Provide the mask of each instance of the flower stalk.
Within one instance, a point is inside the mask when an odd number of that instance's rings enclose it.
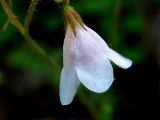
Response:
[[[64,6],[64,18],[65,30],[69,25],[71,27],[74,34],[76,37],[76,27],[78,23],[84,30],[88,30],[85,28],[85,23],[84,25],[83,21],[80,16],[74,9],[73,7],[66,5],[68,6]]]
[[[17,20],[15,16],[12,12],[5,0],[2,0],[0,1],[2,6],[4,10],[8,16],[10,20],[11,20],[14,25],[15,27],[16,25],[16,28],[21,32],[19,33],[24,33],[24,28],[21,23]]]
[[[51,60],[44,50],[40,47],[30,35],[28,31],[28,30],[25,29],[22,24],[18,21],[13,13],[9,7],[5,0],[1,0],[0,2],[4,10],[10,19],[13,24],[18,30],[25,39],[29,46],[42,58],[46,61],[49,65],[50,66],[54,69],[52,70],[58,70],[59,72],[59,66],[54,62],[52,61],[54,60]]]
[[[27,29],[28,29],[31,21],[32,17],[37,5],[40,0],[32,0],[31,4],[30,5],[28,10],[28,14],[25,20],[24,28]]]
[[[9,17],[4,24],[2,28],[3,33],[5,30],[6,32],[7,27],[8,28],[10,21]],[[9,2],[9,6],[11,10],[12,8],[12,0],[7,1]]]

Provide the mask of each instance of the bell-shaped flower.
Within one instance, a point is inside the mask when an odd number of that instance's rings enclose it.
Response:
[[[110,48],[108,46],[102,38],[94,31],[88,27],[84,25],[83,28],[77,21],[77,24],[75,24],[75,34],[73,31],[72,27],[69,25],[67,26],[63,49],[63,68],[61,73],[60,82],[60,100],[62,105],[67,105],[71,103],[76,93],[77,89],[81,82],[86,88],[87,88],[92,91],[97,93],[101,93],[107,91],[111,85],[114,79],[112,66],[110,62],[111,61],[113,62],[120,67],[126,69],[130,67],[132,63],[132,61],[122,56]]]

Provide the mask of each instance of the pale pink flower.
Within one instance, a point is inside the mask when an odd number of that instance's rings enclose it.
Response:
[[[60,84],[60,100],[62,105],[67,105],[71,103],[76,93],[77,89],[80,84],[80,82],[86,87],[90,90],[95,92],[97,93],[101,93],[107,91],[111,85],[114,79],[112,66],[110,62],[110,60],[120,67],[125,69],[129,68],[132,64],[132,61],[122,56],[110,48],[108,46],[102,38],[95,32],[91,29],[89,27],[85,26],[86,30],[81,27],[80,25],[76,25],[75,29],[76,33],[76,35],[73,33],[72,28],[68,25],[65,38],[64,40],[63,53],[63,63],[64,65],[61,73]]]

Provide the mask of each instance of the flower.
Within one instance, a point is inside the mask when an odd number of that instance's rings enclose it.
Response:
[[[88,27],[86,26],[84,27],[88,30],[84,30],[80,25],[77,25],[76,30],[76,36],[74,35],[70,26],[68,26],[66,34],[64,41],[63,52],[63,61],[64,65],[61,73],[60,84],[60,98],[62,105],[66,105],[71,103],[75,95],[80,82],[86,87],[90,90],[95,92],[100,93],[107,91],[111,85],[114,79],[113,74],[113,69],[111,65],[110,60],[120,67],[126,69],[130,67],[132,63],[132,61],[126,58],[125,58],[110,48],[108,46],[105,42],[98,34]]]
[[[132,61],[122,56],[110,48],[108,46],[102,38],[94,31],[85,25],[80,23],[79,21],[73,18],[73,24],[68,23],[66,30],[66,33],[64,41],[63,52],[63,67],[60,78],[60,100],[62,105],[67,105],[71,103],[76,93],[77,89],[81,82],[86,88],[87,88],[92,91],[97,93],[101,93],[107,91],[111,85],[114,79],[112,66],[110,62],[111,61],[113,62],[120,67],[125,69],[129,68],[132,64]]]

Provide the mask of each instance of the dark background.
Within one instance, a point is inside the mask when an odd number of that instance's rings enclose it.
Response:
[[[125,71],[114,65],[114,72],[115,80],[112,86],[107,92],[100,94],[94,93],[90,91],[82,85],[81,85],[73,102],[67,106],[61,106],[59,99],[59,80],[60,72],[56,70],[52,70],[48,64],[42,59],[36,53],[27,43],[15,27],[10,23],[6,30],[2,30],[5,23],[8,17],[0,5],[0,120],[33,120],[74,119],[89,119],[112,120],[159,120],[159,113],[160,71],[160,2],[157,0],[89,0],[70,0],[70,4],[74,7],[81,16],[85,24],[97,32],[107,43],[110,47],[133,61],[133,66]],[[52,0],[41,0],[38,4],[29,28],[30,34],[42,48],[46,51],[50,58],[62,68],[62,49],[64,37],[64,27],[62,11],[62,6],[57,4]],[[13,1],[12,9],[16,17],[23,25],[26,16],[30,1],[26,0],[20,1]]]

